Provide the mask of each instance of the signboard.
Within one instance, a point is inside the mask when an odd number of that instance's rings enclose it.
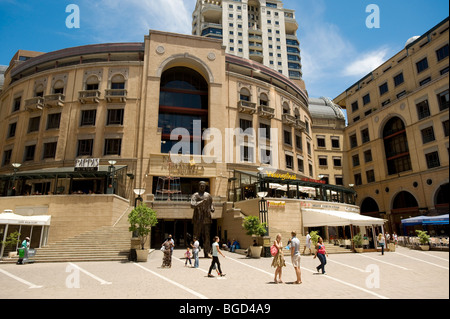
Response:
[[[76,159],[75,164],[75,171],[98,171],[100,160],[99,158],[86,158],[84,159]]]

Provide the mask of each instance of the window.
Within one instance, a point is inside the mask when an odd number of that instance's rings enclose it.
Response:
[[[357,138],[356,134],[354,134],[350,136],[350,147],[353,148],[357,147],[358,146],[357,142]]]
[[[34,132],[39,131],[40,120],[40,116],[32,118],[31,119],[30,117],[28,129],[28,133],[30,133]]]
[[[388,175],[392,175],[397,174],[401,172],[411,170],[411,162],[405,126],[402,120],[398,117],[394,117],[386,123],[383,131],[383,135],[386,159],[388,171]]]
[[[15,112],[20,110],[21,104],[21,97],[18,97],[14,99],[13,103],[13,107],[12,112]]]
[[[361,132],[362,143],[366,143],[370,141],[369,130],[367,127],[365,130],[364,128]]]
[[[358,108],[358,103],[356,100],[355,102],[351,104],[352,110],[352,112],[356,112],[357,111],[359,107]]]
[[[253,125],[251,120],[240,119],[240,127],[244,133],[247,129],[251,129],[249,131],[250,133],[248,134],[252,135],[253,132],[252,131]]]
[[[270,139],[270,134],[271,126],[267,124],[263,123],[260,123],[260,137],[263,138]]]
[[[60,80],[56,81],[56,82],[53,87],[53,94],[64,94],[64,82]]]
[[[358,174],[354,174],[355,185],[361,185],[362,183],[362,178],[360,173],[356,173]]]
[[[373,159],[371,150],[368,150],[364,152],[364,157],[365,163],[371,162]]]
[[[359,155],[357,154],[355,155],[353,155],[352,158],[353,167],[356,167],[360,165]]]
[[[421,131],[423,143],[424,144],[434,141],[435,139],[434,131],[432,126],[429,127],[422,130]]]
[[[124,113],[124,109],[109,109],[107,113],[107,125],[123,125]]]
[[[270,164],[271,162],[271,151],[268,149],[261,149],[261,163],[264,164]]]
[[[426,79],[420,81],[419,84],[421,86],[422,86],[430,82],[431,82],[431,77],[429,77],[425,78]]]
[[[319,147],[325,148],[326,147],[325,138],[326,137],[317,137],[318,148]]]
[[[294,167],[293,160],[293,156],[285,154],[287,155],[285,155],[286,163],[286,168],[289,169],[293,169]]]
[[[388,84],[387,82],[379,86],[379,90],[381,96],[382,95],[388,92]]]
[[[34,159],[36,147],[36,145],[30,145],[25,147],[24,157],[24,161],[33,161]]]
[[[121,90],[125,89],[125,78],[122,76],[124,75],[116,74],[118,75],[114,75],[111,80],[111,89],[117,90]]]
[[[303,159],[299,158],[297,158],[298,171],[299,171],[303,173],[304,171],[304,163]]]
[[[52,114],[49,114],[47,120],[47,130],[54,129],[59,129],[60,125],[61,113],[56,113]]]
[[[122,139],[105,139],[104,155],[106,156],[111,155],[121,155],[121,147]]]
[[[433,167],[438,167],[440,166],[439,155],[437,151],[436,151],[434,152],[433,152],[426,154],[426,160],[428,169],[435,168]]]
[[[436,51],[437,58],[438,62],[445,58],[449,56],[449,44],[447,44],[445,45]]]
[[[333,163],[334,167],[342,167],[342,161],[340,157],[334,157],[333,159]]]
[[[48,159],[55,158],[57,146],[57,142],[53,142],[49,143],[44,143],[43,158],[44,159]]]
[[[308,155],[311,155],[311,145],[309,141],[307,143],[307,151]]]
[[[285,129],[284,134],[284,143],[291,146],[292,144],[291,136],[291,132],[290,131],[286,131]]]
[[[17,125],[16,121],[15,123],[13,123],[9,124],[8,133],[7,139],[8,138],[10,138],[15,137]]]
[[[296,140],[296,148],[300,150],[303,150],[302,139],[303,138],[299,135],[297,135],[295,136]]]
[[[341,176],[335,176],[335,184],[338,185],[344,185],[343,181],[343,177]]]
[[[449,136],[449,120],[445,120],[447,121],[442,122],[443,126],[444,136],[447,137]]]
[[[404,83],[404,78],[403,73],[402,73],[398,74],[398,75],[394,77],[394,83],[395,87],[399,86],[400,84]]]
[[[253,147],[245,146],[241,146],[241,161],[247,162],[254,163],[253,152]]]
[[[308,166],[309,168],[310,177],[314,177],[313,176],[314,171],[313,173],[313,167],[312,162],[309,162]]]
[[[370,94],[368,94],[364,96],[363,99],[363,105],[365,105],[369,103],[370,103],[371,99],[370,101]]]
[[[325,166],[329,165],[327,163],[327,157],[319,157],[319,166]]]
[[[340,148],[340,141],[338,137],[336,138],[337,137],[332,137],[331,140],[332,144],[332,148]]]
[[[403,90],[403,91],[399,93],[396,95],[397,99],[399,99],[407,94],[406,90]]]
[[[96,110],[83,110],[81,113],[81,119],[80,126],[95,126],[96,116]]]
[[[449,108],[449,91],[448,89],[443,92],[437,95],[438,99],[438,100],[440,111],[442,111]]]
[[[368,183],[376,182],[375,181],[375,177],[374,170],[370,170],[366,171],[367,184]]]
[[[77,156],[92,156],[93,152],[93,144],[94,140],[92,139],[86,139],[82,140],[79,140],[78,143],[78,147]]]
[[[420,61],[416,63],[417,71],[417,73],[420,73],[428,68],[428,63],[427,58],[425,58]]]
[[[94,90],[98,90],[99,86],[99,82],[97,76],[90,76],[86,81],[86,90],[90,90],[88,91]]]
[[[4,151],[2,163],[3,166],[9,165],[11,162],[12,150],[7,150],[5,151]]]
[[[417,109],[418,115],[419,120],[429,117],[431,115],[430,112],[428,101],[429,100],[424,100],[416,105]]]

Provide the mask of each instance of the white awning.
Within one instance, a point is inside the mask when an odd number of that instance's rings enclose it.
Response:
[[[30,216],[25,216],[16,214],[9,212],[5,212],[0,214],[0,224],[19,225],[45,226],[49,226],[50,225],[51,217],[50,215]]]
[[[379,218],[375,218],[354,213],[328,210],[302,209],[303,217],[303,226],[306,227],[334,226],[344,226],[349,225],[362,226],[383,225],[387,221]]]

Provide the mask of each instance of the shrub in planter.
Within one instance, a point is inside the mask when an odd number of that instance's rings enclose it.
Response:
[[[266,228],[268,224],[264,223],[261,223],[258,217],[254,216],[247,216],[244,220],[243,227],[246,231],[247,236],[248,235],[257,236],[264,236],[267,232]],[[262,248],[262,246],[256,246],[258,247],[251,246],[250,248],[252,252],[252,257],[259,258],[261,254]]]
[[[416,230],[417,235],[418,235],[420,246],[423,250],[429,250],[429,245],[430,237],[427,233],[427,231]]]
[[[135,233],[140,240],[140,244],[141,250],[144,250],[144,246],[148,238],[151,231],[151,227],[152,227],[158,224],[156,213],[153,209],[146,206],[144,202],[138,206],[134,208],[128,216],[128,220],[130,224],[129,231]]]
[[[352,242],[353,241],[355,247],[355,251],[358,252],[362,252],[363,250],[363,237],[361,233],[360,233],[356,235],[352,238]]]

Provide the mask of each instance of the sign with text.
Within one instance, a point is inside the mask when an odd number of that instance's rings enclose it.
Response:
[[[98,171],[100,160],[99,158],[86,158],[84,159],[76,159],[75,164],[75,171]]]

